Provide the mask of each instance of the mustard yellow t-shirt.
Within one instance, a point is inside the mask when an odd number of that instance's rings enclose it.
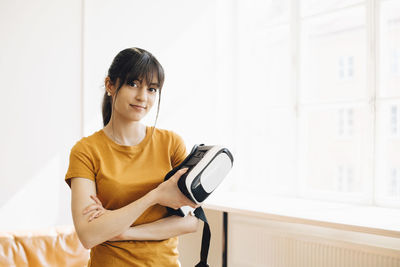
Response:
[[[164,177],[168,171],[180,164],[186,156],[186,148],[181,137],[171,131],[154,128],[146,126],[146,135],[140,144],[133,146],[125,146],[117,144],[106,135],[102,129],[92,135],[84,138],[77,142],[71,150],[69,166],[65,179],[69,186],[72,178],[77,177],[88,178],[96,183],[97,195],[106,209],[112,210],[120,208],[140,198],[163,182]],[[104,242],[91,249],[89,267],[134,266],[142,267],[146,266],[179,267],[177,245],[178,241],[176,237],[161,241],[134,241]],[[131,226],[153,222],[167,216],[166,208],[158,204],[147,209]]]

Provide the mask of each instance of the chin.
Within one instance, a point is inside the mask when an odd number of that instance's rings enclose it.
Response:
[[[145,116],[133,116],[129,118],[130,121],[135,122],[140,122],[143,118],[144,120]]]

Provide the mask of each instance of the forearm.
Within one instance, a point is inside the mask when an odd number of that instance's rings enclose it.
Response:
[[[156,204],[177,209],[183,206],[190,206],[195,209],[196,205],[182,194],[177,185],[178,178],[188,169],[181,169],[168,180],[162,183],[143,197],[117,210],[107,210],[99,217],[89,222],[91,215],[83,214],[85,209],[93,203],[89,196],[96,195],[96,186],[93,181],[80,177],[76,177],[71,180],[71,189],[72,193],[71,202],[73,219],[76,231],[81,242],[85,248],[91,248],[125,232],[143,213],[148,208]],[[179,234],[179,231],[175,231],[173,234]]]
[[[189,215],[185,217],[174,216],[170,216],[156,221],[151,223],[131,227],[124,232],[110,241],[136,240],[152,240],[154,241],[163,240],[185,234],[195,232],[198,227],[198,219],[193,216]]]
[[[145,210],[156,203],[156,199],[154,193],[150,192],[143,197],[117,210],[109,210],[98,218],[89,222],[81,217],[78,219],[74,219],[75,228],[82,243],[86,248],[91,248],[112,238],[128,230],[130,226]]]

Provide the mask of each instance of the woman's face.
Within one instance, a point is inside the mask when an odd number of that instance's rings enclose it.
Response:
[[[159,87],[158,81],[155,74],[152,83],[148,85],[145,80],[136,80],[130,83],[124,84],[120,89],[118,95],[116,99],[114,108],[114,112],[123,118],[129,121],[140,121],[150,110],[153,107]],[[114,93],[112,97],[115,97]]]

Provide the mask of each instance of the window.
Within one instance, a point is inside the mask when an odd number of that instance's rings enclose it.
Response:
[[[354,183],[353,170],[352,166],[349,166],[342,164],[337,167],[336,180],[336,190],[340,192],[350,192],[354,191]]]
[[[299,93],[300,101],[305,104],[334,102],[339,103],[342,101],[351,101],[368,98],[366,82],[366,60],[367,51],[366,24],[366,9],[364,4],[361,4],[347,8],[328,8],[321,12],[310,13],[306,12],[301,16],[299,33],[300,37],[300,88]],[[357,77],[355,77],[355,69],[357,69]],[[343,81],[348,81],[352,80],[344,84]]]
[[[400,85],[400,77],[397,73],[396,57],[400,47],[400,1],[388,0],[386,1],[379,1],[380,7],[379,34],[378,38],[379,48],[377,63],[379,63],[378,74],[378,85],[376,89],[376,136],[375,173],[375,202],[381,205],[394,206],[399,206],[400,201],[397,194],[399,181],[398,182],[400,161],[400,142],[399,138],[400,134]]]
[[[367,77],[367,51],[366,6],[363,2],[329,1],[300,1],[299,28],[299,73],[299,79],[300,85],[298,89],[299,112],[298,131],[298,180],[301,189],[298,194],[303,197],[322,199],[350,201],[366,199],[368,192],[368,185],[372,179],[368,162],[368,154],[373,148],[372,129],[372,123],[369,112]]]
[[[394,105],[392,105],[391,108],[391,114],[390,112],[391,119],[390,121],[391,133],[394,137],[395,136],[399,135],[399,117],[398,106]]]
[[[399,86],[400,78],[400,2],[395,0],[379,1],[377,2],[380,3],[379,40],[379,67],[378,71],[380,76],[379,83],[379,87],[377,91],[379,97],[383,98],[390,97],[400,97],[400,90]]]
[[[339,137],[351,137],[353,132],[353,109],[351,108],[340,108],[338,114],[338,133]]]
[[[391,195],[389,196],[400,198],[400,168],[392,168],[390,174],[388,186],[388,195]]]
[[[237,189],[263,193],[267,192],[288,195],[295,193],[295,169],[288,166],[295,166],[296,150],[295,132],[296,124],[292,86],[293,82],[292,59],[291,55],[292,43],[292,38],[290,22],[290,1],[285,0],[265,1],[237,1],[236,11],[237,16],[236,41],[236,93],[237,110],[235,111],[237,124],[235,132],[238,146],[236,156],[236,165],[237,177],[247,177],[236,181]]]
[[[352,56],[348,56],[346,57],[340,57],[339,62],[339,79],[342,80],[348,80],[352,78],[353,78],[354,70],[354,65],[353,63],[354,59]]]
[[[400,166],[400,75],[392,75],[399,71],[400,31],[400,2],[396,0],[327,0],[253,1],[237,1],[235,9],[235,52],[236,102],[249,105],[238,105],[236,131],[237,154],[236,169],[237,177],[236,190],[295,196],[315,199],[374,204],[400,207],[400,199],[393,197],[398,194],[400,170],[392,171],[393,166]]]

